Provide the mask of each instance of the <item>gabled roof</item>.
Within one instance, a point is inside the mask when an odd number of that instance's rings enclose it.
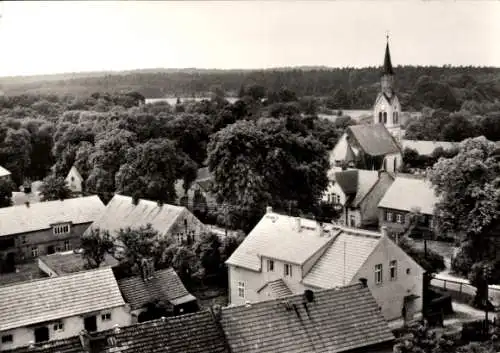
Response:
[[[57,253],[49,255],[41,256],[38,259],[39,262],[43,262],[48,268],[58,275],[60,275],[78,272],[86,270],[85,265],[86,265],[86,261],[81,254],[75,253],[72,251],[64,253]],[[108,254],[105,254],[104,261],[100,264],[100,268],[111,267],[117,266],[119,262],[115,258]]]
[[[370,191],[379,179],[379,175],[378,171],[352,169],[350,170],[341,171],[335,173],[335,181],[337,182],[344,193],[349,196],[351,201],[348,206],[357,207]]]
[[[332,165],[336,161],[345,161],[349,162],[354,160],[356,155],[349,143],[347,143],[346,136],[345,132],[340,138],[335,146],[330,153],[329,158]]]
[[[96,311],[114,308],[125,304],[112,271],[110,268],[93,270],[81,272],[69,275],[13,284],[0,287],[0,332],[42,322],[55,320]]]
[[[290,353],[309,352],[342,352],[383,343],[390,343],[395,339],[379,310],[376,302],[368,288],[357,284],[337,289],[316,291],[312,302],[307,302],[303,295],[297,295],[239,306],[223,308],[221,315],[221,323],[232,351],[249,353],[260,352],[286,352]]]
[[[409,148],[413,149],[417,151],[419,155],[425,155],[430,156],[434,151],[434,150],[440,147],[444,150],[450,150],[458,147],[458,143],[454,142],[440,141],[432,141],[412,140],[408,140],[402,139],[402,149]]]
[[[70,170],[67,175],[66,179],[71,175],[73,174],[74,175],[78,178],[83,181],[84,180],[82,176],[78,170],[75,166],[72,166]]]
[[[329,231],[332,226],[328,225],[320,227],[319,223],[312,220],[296,217],[291,217],[271,212],[267,212],[225,263],[255,271],[261,271],[261,257],[266,257],[283,261],[290,263],[301,265],[315,253],[332,240],[333,231]],[[329,227],[323,233],[320,229],[324,227]]]
[[[127,303],[130,304],[132,311],[141,308],[148,303],[158,300],[167,301],[174,305],[178,305],[195,300],[197,299],[189,293],[175,271],[170,268],[166,269],[155,271],[153,278],[145,282],[141,276],[135,276],[119,280],[118,285]]]
[[[99,228],[102,230],[108,230],[113,237],[117,231],[128,227],[135,228],[149,224],[162,235],[167,235],[170,229],[176,222],[186,209],[185,207],[177,206],[166,204],[159,206],[157,202],[140,199],[137,205],[133,205],[132,197],[120,195],[116,194],[108,204],[103,212],[101,212],[101,216],[91,225],[90,229]]]
[[[401,152],[394,138],[383,124],[371,124],[369,125],[357,125],[349,126],[347,129],[348,134],[354,138],[366,154],[373,156],[381,156],[389,154]]]
[[[409,178],[401,176],[398,176],[389,188],[380,202],[379,202],[378,207],[400,210],[409,212],[415,209],[419,209],[421,213],[431,215],[433,214],[435,205],[439,200],[434,191],[432,184],[427,180],[419,178]]]
[[[58,200],[54,201],[39,202],[28,206],[22,205],[0,208],[0,236],[37,231],[47,229],[53,224],[64,222],[71,222],[75,224],[90,223],[99,217],[106,208],[98,196],[91,196],[67,199],[62,201]]]
[[[291,290],[283,280],[284,279],[278,279],[276,280],[267,282],[264,286],[260,288],[257,292],[259,292],[268,287],[273,295],[274,298],[277,298],[286,296],[293,295],[293,292]]]
[[[117,332],[110,330],[98,333],[97,337],[91,340],[90,345],[93,353],[107,353],[111,352],[132,353],[229,353],[226,347],[225,339],[223,334],[216,324],[212,314],[208,310],[195,313],[155,320],[120,328]],[[83,349],[79,336],[75,336],[68,339],[48,342],[44,344],[37,344],[35,349],[24,347],[13,350],[4,351],[10,353],[86,353]],[[116,346],[110,346],[106,340],[113,336],[116,340]]]
[[[0,168],[0,177],[3,177],[11,175],[11,172],[3,167],[1,165]]]
[[[340,287],[349,284],[379,243],[382,238],[382,233],[366,231],[360,229],[340,228],[341,232],[334,241],[306,275],[301,282],[306,285],[322,289]]]

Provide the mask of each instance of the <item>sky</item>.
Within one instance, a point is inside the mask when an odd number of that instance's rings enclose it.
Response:
[[[500,1],[488,0],[415,0],[259,1],[235,1],[198,1],[2,1],[0,7],[0,76],[31,75],[70,72],[151,68],[195,68],[246,69],[298,66],[361,67],[382,65],[387,31],[389,35],[393,65],[463,65],[500,66]]]

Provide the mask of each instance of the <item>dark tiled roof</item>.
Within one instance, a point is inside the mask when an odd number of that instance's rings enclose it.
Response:
[[[348,126],[347,133],[355,139],[366,154],[373,156],[383,156],[383,155],[401,152],[396,142],[385,126],[382,124],[372,124],[368,125],[358,125]]]
[[[389,45],[387,41],[386,47],[384,60],[384,64],[383,73],[387,75],[394,75],[394,73],[392,65],[389,47]]]
[[[358,181],[358,169],[350,169],[352,170],[347,170],[335,173],[335,180],[339,185],[346,195],[352,194],[356,193],[357,189]]]
[[[87,269],[85,267],[86,262],[82,255],[72,252],[69,253],[57,253],[49,255],[39,257],[39,261],[41,261],[48,267],[58,275],[79,272]],[[117,266],[119,262],[110,255],[106,253],[104,260],[104,262],[100,264],[100,268],[108,267],[112,267]]]
[[[314,292],[314,301],[304,305],[303,295],[298,295],[267,301],[255,303],[245,306],[230,307],[222,309],[221,318],[221,323],[226,335],[230,348],[234,352],[341,352],[391,341],[395,338],[381,314],[375,301],[369,290],[361,285],[354,285],[335,289],[324,290]]]
[[[197,299],[189,293],[176,273],[172,268],[160,270],[155,272],[154,277],[145,282],[141,276],[136,276],[123,279],[117,282],[126,302],[130,304],[132,310],[138,309],[150,302],[157,300],[167,301],[175,305],[177,305]]]
[[[111,352],[130,353],[228,353],[223,335],[216,324],[211,313],[207,311],[201,311],[196,313],[156,320],[121,328],[117,332],[110,330],[98,334],[99,339],[92,340],[90,345],[92,349],[91,353],[107,353]],[[33,349],[25,347],[5,352],[12,353],[84,353],[78,336],[66,340],[54,341]],[[117,343],[111,347],[107,341],[110,336],[115,337]]]

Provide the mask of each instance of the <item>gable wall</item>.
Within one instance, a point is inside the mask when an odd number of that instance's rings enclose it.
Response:
[[[373,224],[377,224],[379,220],[379,215],[378,204],[381,200],[392,183],[392,178],[388,175],[386,173],[382,173],[379,178],[379,179],[375,185],[362,202],[360,206],[362,217],[363,215],[363,225]]]

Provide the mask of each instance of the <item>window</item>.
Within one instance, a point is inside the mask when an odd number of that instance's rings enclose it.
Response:
[[[432,229],[433,227],[433,220],[432,216],[430,217],[429,218],[429,228]]]
[[[382,269],[383,269],[382,264],[379,264],[375,265],[375,283],[377,284],[381,284],[383,280],[383,276]]]
[[[382,113],[383,112],[379,112],[379,123],[382,123],[383,122]]]
[[[72,175],[71,177],[71,181],[73,182],[74,181],[74,177]]]
[[[245,283],[243,282],[238,282],[238,296],[242,298],[245,298]]]
[[[65,240],[64,243],[64,250],[66,251],[71,250],[71,245],[69,240]]]
[[[13,335],[11,334],[6,335],[2,336],[1,340],[2,344],[12,343],[13,341]]]
[[[395,157],[393,161],[393,171],[396,172],[397,170],[397,158]]]
[[[406,269],[406,274],[409,275],[411,274],[411,269],[409,268]]]
[[[267,271],[270,272],[274,272],[274,261],[272,260],[267,260]]]
[[[397,223],[398,223],[402,224],[403,222],[403,215],[401,214],[396,214],[396,219]]]
[[[393,213],[391,212],[387,212],[386,215],[386,220],[389,222],[393,222]]]
[[[383,112],[383,121],[385,125],[387,122],[387,112]]]
[[[22,239],[22,244],[26,244],[27,240],[26,242],[26,236],[23,236]]]
[[[64,224],[60,225],[55,225],[53,228],[53,233],[56,235],[61,235],[66,234],[70,232],[70,225],[68,224]]]
[[[284,275],[290,277],[292,277],[292,265],[288,264],[284,264]]]
[[[101,315],[101,320],[104,321],[110,321],[111,319],[111,313],[105,313]]]
[[[398,113],[396,110],[395,115],[395,122],[397,125],[398,122],[398,117],[399,119],[398,114]]]
[[[390,280],[393,281],[397,279],[397,261],[395,260],[391,261],[390,262],[390,266],[389,264],[390,270]]]
[[[39,256],[39,252],[38,247],[32,247],[31,252],[33,258],[35,258]]]
[[[64,331],[64,326],[62,322],[58,322],[53,325],[53,330],[56,331]]]
[[[355,227],[356,225],[356,220],[355,215],[350,215],[350,227]]]

